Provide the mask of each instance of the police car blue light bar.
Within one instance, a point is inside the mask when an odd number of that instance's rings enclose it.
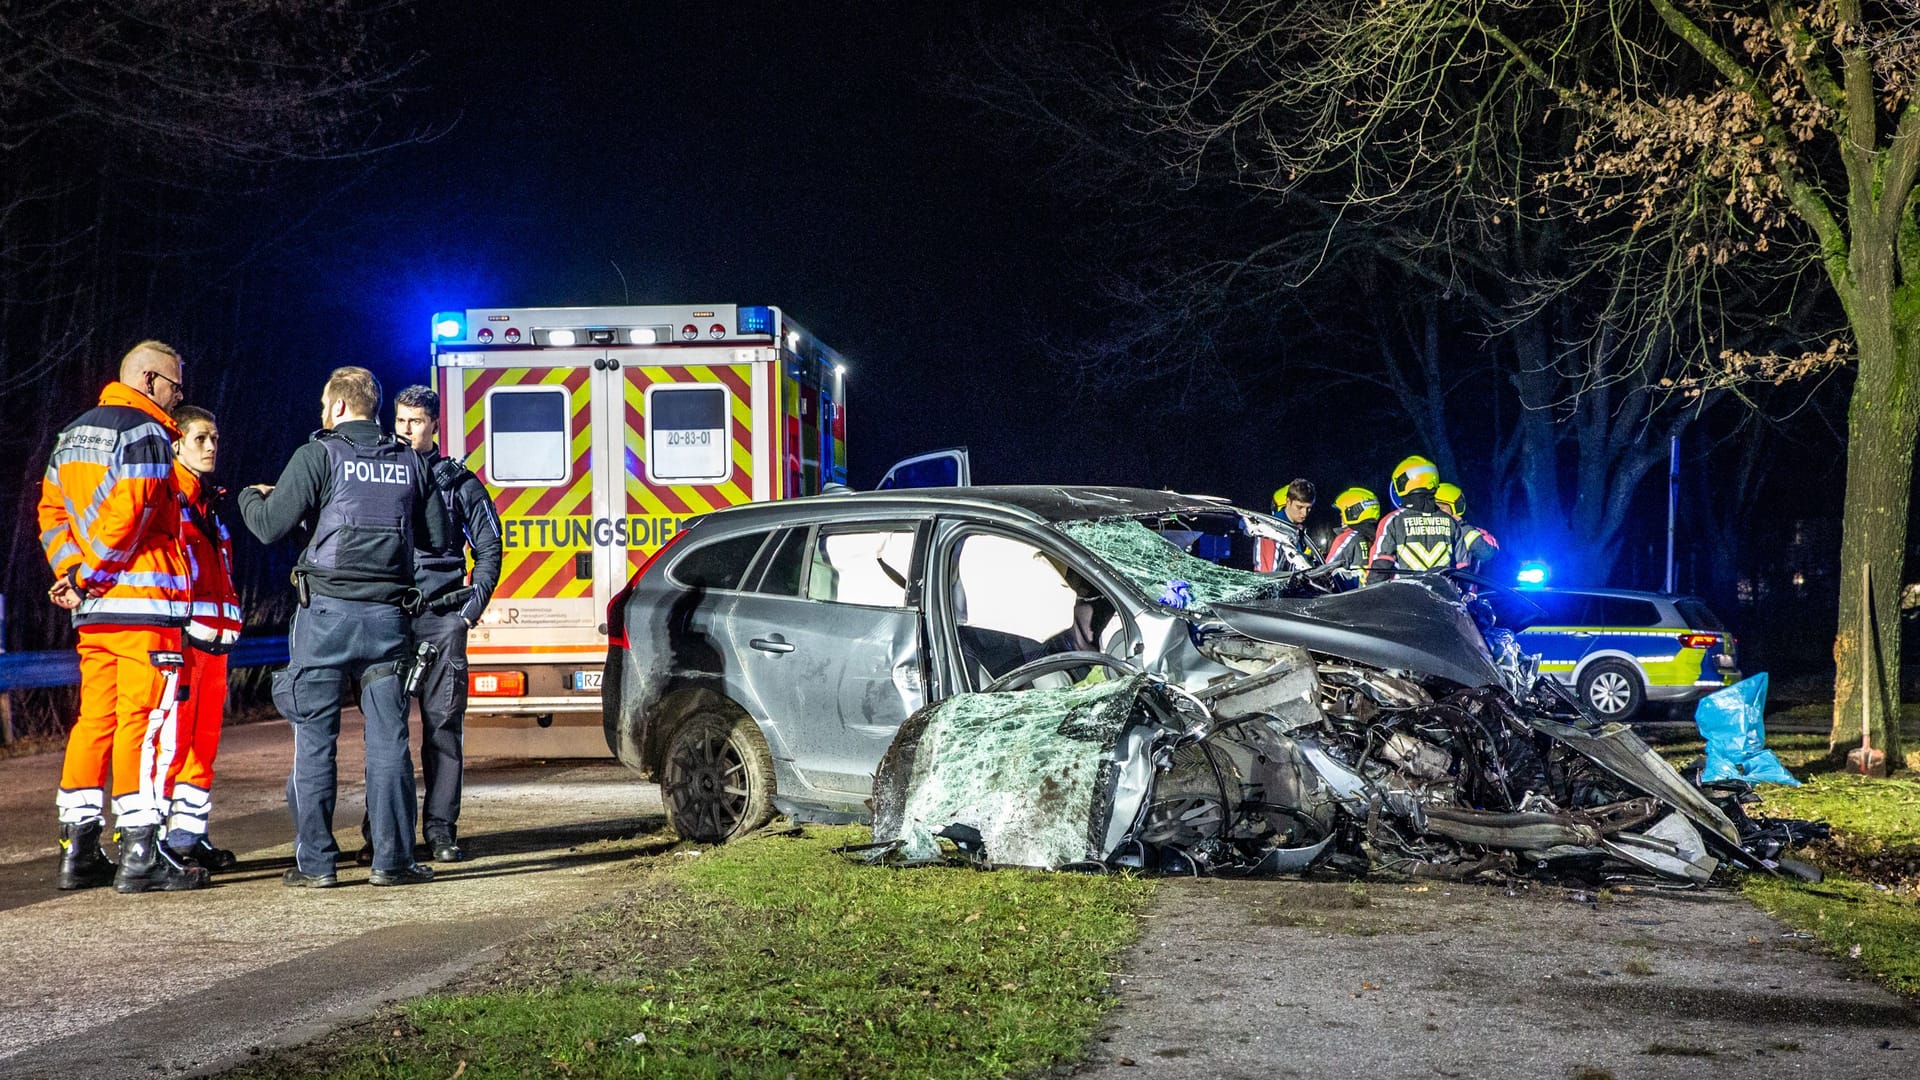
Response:
[[[465,315],[461,312],[442,312],[434,315],[432,323],[432,332],[434,340],[439,341],[463,339],[465,332]]]
[[[1516,576],[1518,583],[1523,586],[1541,587],[1545,585],[1550,576],[1550,568],[1545,562],[1537,560],[1531,560],[1522,564]]]

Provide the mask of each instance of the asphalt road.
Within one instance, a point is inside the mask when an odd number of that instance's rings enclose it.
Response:
[[[1115,980],[1120,1000],[1077,1075],[1113,1080],[1171,1077],[1248,1078],[1471,1078],[1477,1080],[1602,1080],[1779,1077],[1910,1078],[1920,1071],[1920,1019],[1908,1004],[1728,891],[1682,892],[1643,889],[1606,895],[1546,887],[1515,889],[1429,885],[1189,880],[1168,882]]]
[[[292,741],[284,721],[235,727],[225,735],[216,778],[213,838],[240,854],[241,865],[202,892],[123,896],[104,888],[64,894],[53,888],[56,829],[52,801],[60,767],[57,753],[0,761],[0,1012],[0,1075],[15,1080],[42,1077],[171,1077],[201,1073],[248,1056],[254,1047],[297,1043],[376,1010],[387,1001],[430,991],[533,928],[608,900],[621,888],[612,870],[647,846],[639,837],[662,826],[657,791],[612,762],[540,762],[470,761],[460,827],[471,861],[437,867],[441,875],[425,886],[379,889],[366,885],[366,871],[342,861],[342,887],[325,891],[286,889],[279,876],[291,862],[291,830],[282,794]],[[336,833],[348,853],[358,848],[363,766],[357,712],[343,720]]]

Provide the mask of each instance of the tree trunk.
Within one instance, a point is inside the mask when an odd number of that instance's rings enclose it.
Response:
[[[1900,768],[1899,705],[1901,638],[1899,599],[1903,579],[1916,435],[1920,430],[1920,390],[1913,382],[1920,369],[1920,326],[1895,314],[1900,309],[1891,289],[1863,288],[1848,307],[1859,350],[1858,373],[1850,403],[1838,635],[1835,642],[1836,688],[1830,751],[1837,759],[1859,745],[1864,702],[1872,746],[1886,752],[1889,768]],[[1871,610],[1862,609],[1862,573],[1871,564]],[[1862,641],[1863,616],[1869,620],[1871,635]]]

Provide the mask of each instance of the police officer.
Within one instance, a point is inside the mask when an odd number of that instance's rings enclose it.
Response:
[[[1464,518],[1464,494],[1457,485],[1443,482],[1436,487],[1435,502],[1440,509],[1455,519],[1460,524],[1460,546],[1456,553],[1455,564],[1457,568],[1482,573],[1485,567],[1499,552],[1498,540],[1485,529],[1467,523]]]
[[[1344,587],[1351,588],[1364,584],[1376,523],[1380,515],[1380,502],[1371,490],[1351,486],[1334,499],[1343,527],[1330,542],[1324,565],[1339,569],[1338,577]]]
[[[1437,468],[1430,460],[1417,455],[1404,458],[1393,471],[1390,488],[1397,508],[1380,519],[1369,563],[1371,580],[1381,580],[1397,574],[1439,572],[1453,567],[1456,552],[1462,549],[1459,524],[1436,505],[1434,494],[1439,482]]]
[[[446,508],[454,528],[450,545],[437,549],[426,546],[425,537],[415,537],[416,582],[426,606],[411,623],[416,646],[431,645],[430,659],[417,652],[417,660],[427,660],[426,674],[415,676],[420,688],[422,724],[421,762],[425,788],[421,819],[424,838],[436,861],[460,861],[465,856],[457,841],[457,823],[462,785],[462,733],[467,694],[467,635],[485,609],[501,576],[502,534],[496,510],[482,482],[461,463],[441,454],[437,444],[440,395],[426,386],[410,386],[396,396],[394,432],[420,454],[428,466],[436,495]],[[467,549],[473,557],[471,577],[467,574]]]
[[[441,551],[452,541],[444,505],[434,497],[425,463],[411,446],[384,436],[375,421],[381,401],[380,383],[365,367],[341,367],[331,374],[321,396],[323,428],[292,456],[276,485],[256,485],[240,492],[239,506],[248,529],[264,543],[279,541],[307,521],[312,534],[293,571],[301,602],[290,632],[290,664],[273,678],[274,702],[293,725],[296,752],[286,792],[296,831],[295,864],[284,876],[286,886],[322,888],[335,886],[338,849],[331,827],[336,798],[336,754],[342,686],[349,677],[359,680],[366,744],[366,799],[374,856],[371,883],[379,887],[430,882],[433,870],[413,860],[414,790],[401,669],[409,653],[409,614],[420,606],[413,565],[414,536],[425,536],[425,546]]]

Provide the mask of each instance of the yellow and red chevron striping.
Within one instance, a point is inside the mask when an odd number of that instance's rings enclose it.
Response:
[[[649,366],[629,369],[625,387],[624,416],[627,448],[627,473],[624,483],[628,513],[687,516],[750,501],[753,484],[751,370],[749,365],[696,365],[676,367]],[[648,387],[659,384],[717,384],[729,391],[731,473],[727,479],[709,484],[654,484],[647,479],[645,401]],[[629,562],[637,566],[658,543],[629,548]]]
[[[590,370],[583,367],[533,367],[473,370],[464,373],[466,410],[463,419],[468,448],[467,465],[488,484],[503,522],[589,515],[592,503]],[[496,388],[546,386],[563,389],[568,393],[570,467],[566,478],[556,484],[504,485],[494,483],[486,470],[485,418],[487,393]],[[505,550],[499,597],[512,599],[585,597],[591,595],[592,579],[573,573],[575,546],[545,548],[514,546]]]

